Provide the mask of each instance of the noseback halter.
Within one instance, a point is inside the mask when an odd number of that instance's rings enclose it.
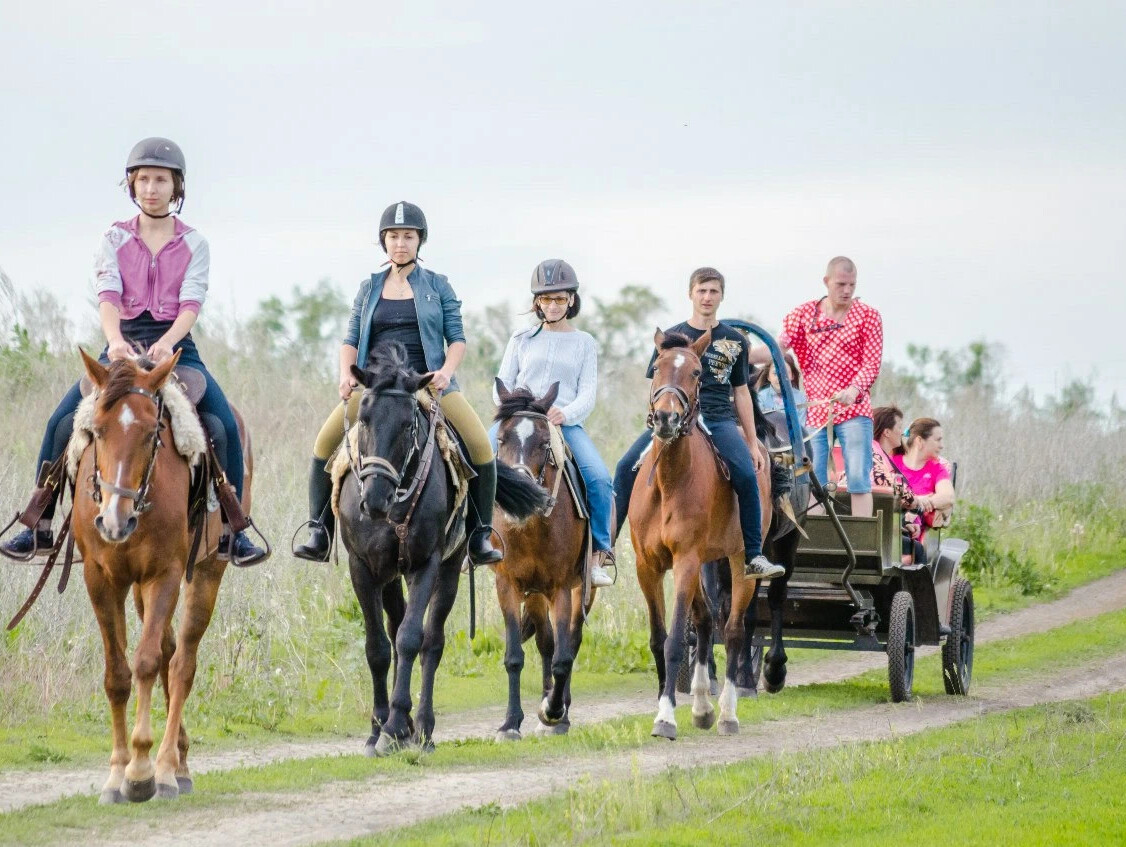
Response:
[[[154,469],[157,452],[162,445],[160,434],[165,427],[164,416],[165,407],[162,395],[137,386],[132,386],[127,390],[126,394],[136,394],[151,400],[157,407],[157,425],[153,430],[151,438],[151,450],[140,486],[136,489],[125,488],[109,482],[102,478],[98,461],[98,439],[94,438],[94,468],[90,478],[92,485],[91,496],[97,505],[102,506],[102,489],[106,490],[120,497],[133,501],[133,515],[138,515],[148,510],[152,506],[148,499],[149,487]]]
[[[682,417],[671,438],[666,440],[671,442],[676,440],[690,431],[698,416],[700,383],[697,378],[695,397],[690,397],[687,391],[675,384],[670,383],[655,387],[651,391],[647,421],[647,425],[649,429],[653,428],[656,411],[656,404],[663,396],[672,395],[682,407]]]

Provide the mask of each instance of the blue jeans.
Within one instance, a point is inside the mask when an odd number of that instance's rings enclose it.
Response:
[[[730,468],[732,485],[736,493],[746,558],[750,559],[762,553],[761,507],[757,479],[749,447],[733,419],[709,424],[715,446]],[[614,489],[619,531],[628,515],[629,502],[637,474],[633,469],[645,448],[652,442],[652,432],[646,431],[628,450],[618,463],[614,479]]]
[[[872,418],[859,416],[834,425],[834,434],[841,444],[844,458],[848,492],[852,494],[871,493],[873,425]],[[827,484],[828,462],[827,429],[822,428],[810,440],[812,467],[822,485]]]
[[[225,457],[220,457],[229,482],[233,485],[241,501],[244,479],[244,459],[236,421],[226,398],[218,384],[206,369],[189,333],[173,350],[182,350],[179,364],[201,371],[206,378],[206,390],[197,407],[201,414],[212,414],[222,423],[226,436],[227,447]],[[73,416],[81,400],[79,383],[75,383],[66,394],[48,421],[36,466],[36,474],[44,461],[52,462],[62,455],[69,440],[73,426]],[[132,321],[123,321],[121,325],[122,332],[126,339],[147,347],[159,338],[171,323],[154,321],[145,314]],[[108,365],[107,347],[99,358],[100,363]]]
[[[582,425],[565,425],[560,428],[586,486],[588,505],[591,515],[591,528],[594,549],[600,551],[612,550],[611,521],[614,497],[610,474],[595,445]],[[494,422],[487,433],[495,453],[499,422]]]

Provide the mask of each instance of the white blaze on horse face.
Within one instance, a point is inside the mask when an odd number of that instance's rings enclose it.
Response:
[[[674,368],[678,369],[684,365],[686,358],[683,353],[678,353],[675,357],[673,361]]]
[[[124,429],[128,429],[132,424],[136,422],[136,418],[130,408],[127,404],[123,404],[121,413],[119,417],[119,422]]]
[[[522,464],[526,464],[526,457],[528,441],[534,433],[535,429],[534,421],[526,417],[521,419],[513,429],[520,441],[520,447],[518,455],[518,463]]]
[[[120,516],[121,496],[114,491],[106,501],[101,514],[106,529],[113,533],[117,533],[121,527]],[[117,467],[114,483],[116,487],[124,487],[125,467],[122,461]]]

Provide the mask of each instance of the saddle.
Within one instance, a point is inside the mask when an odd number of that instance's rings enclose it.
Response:
[[[184,365],[180,365],[175,368],[170,379],[175,381],[180,389],[187,398],[193,407],[197,407],[206,390],[206,378],[202,372],[197,369]],[[80,380],[79,386],[82,397],[89,396],[93,391],[94,387],[87,375],[83,375]]]

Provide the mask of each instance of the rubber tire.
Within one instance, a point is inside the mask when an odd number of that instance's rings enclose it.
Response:
[[[908,591],[901,590],[894,595],[890,610],[887,646],[889,682],[892,702],[902,702],[911,700],[914,668],[915,648],[915,615],[912,595]]]
[[[942,649],[942,669],[944,686],[947,694],[966,696],[969,691],[972,674],[974,643],[974,606],[971,582],[958,576],[953,584],[950,630]]]

